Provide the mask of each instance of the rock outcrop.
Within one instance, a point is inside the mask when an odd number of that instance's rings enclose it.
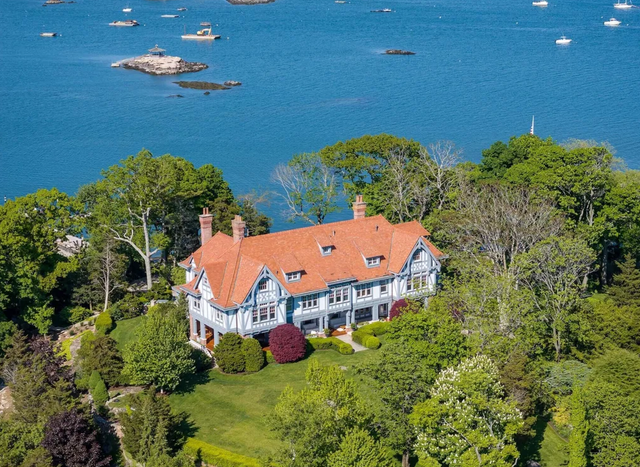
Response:
[[[415,52],[408,51],[397,49],[390,49],[385,51],[385,54],[390,55],[415,55]]]
[[[245,5],[264,4],[271,3],[275,1],[276,0],[227,0],[229,4],[236,5]]]
[[[233,87],[242,85],[242,83],[238,81],[231,80],[223,82],[224,86]]]
[[[135,70],[154,75],[170,75],[193,72],[197,72],[208,68],[207,64],[196,62],[188,62],[179,57],[167,56],[160,56],[147,54],[128,60],[121,62],[122,67]]]
[[[211,82],[197,81],[179,81],[173,83],[178,85],[182,88],[204,90],[225,90],[229,89],[229,87],[216,83]]]

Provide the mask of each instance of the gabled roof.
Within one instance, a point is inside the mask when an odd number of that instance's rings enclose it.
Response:
[[[383,216],[377,216],[357,219],[245,238],[234,243],[233,238],[219,232],[180,264],[189,268],[192,262],[197,272],[204,268],[214,297],[212,302],[224,308],[232,308],[244,301],[264,268],[268,268],[291,295],[298,295],[329,288],[328,284],[350,280],[365,281],[388,276],[401,270],[418,241],[422,240],[437,259],[443,256],[427,239],[428,231],[415,221],[393,226]],[[381,256],[380,266],[368,268],[363,257]],[[285,273],[302,271],[301,279],[296,282],[286,283]],[[333,246],[331,254],[323,256],[319,246]],[[181,287],[186,291],[194,290],[195,282]]]

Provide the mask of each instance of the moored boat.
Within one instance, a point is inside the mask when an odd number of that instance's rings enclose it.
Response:
[[[128,27],[139,26],[139,23],[135,20],[126,20],[122,21],[114,21],[110,23],[109,22],[109,26],[124,27]]]
[[[132,12],[132,8],[128,7],[124,7],[122,11],[126,13],[128,13]]]
[[[615,5],[614,3],[614,8],[624,10],[633,8],[633,4],[626,0],[623,3],[619,0],[618,1]]]
[[[616,27],[620,25],[621,23],[622,22],[614,18],[610,18],[609,20],[604,22],[603,24],[606,26],[612,27]]]
[[[55,32],[43,32],[39,34],[41,35],[39,36],[44,37],[56,37],[58,34]]]
[[[570,39],[563,35],[561,38],[556,40],[555,43],[558,45],[569,45],[572,41],[572,39]]]
[[[210,27],[212,26],[210,22],[201,22],[200,25],[202,27]]]
[[[178,18],[179,16],[180,15],[165,14],[160,16],[163,18]]]
[[[187,11],[187,8],[183,7],[179,7],[181,8],[177,8],[177,11],[181,11],[181,12],[183,11]]]
[[[388,8],[383,8],[385,9],[371,10],[371,12],[376,13],[388,13],[392,12],[392,10]]]
[[[197,40],[211,40],[220,39],[221,36],[212,34],[212,29],[213,28],[209,27],[201,30],[198,30],[196,34],[185,34],[181,36],[182,39]]]
[[[541,1],[533,1],[532,4],[533,6],[540,7],[547,7],[548,5],[548,1],[544,0],[539,0]]]

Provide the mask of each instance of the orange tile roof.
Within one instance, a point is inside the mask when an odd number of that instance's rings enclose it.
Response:
[[[438,258],[444,255],[425,238],[429,233],[416,221],[393,226],[382,215],[345,221],[244,238],[235,244],[232,238],[219,232],[180,264],[188,268],[193,260],[197,272],[204,268],[214,296],[212,302],[226,308],[232,308],[245,300],[265,265],[293,296],[329,288],[327,284],[349,280],[365,281],[388,276],[392,273],[398,273],[406,261],[417,241],[422,238],[432,253]],[[363,257],[381,256],[381,263],[379,267],[368,268]],[[294,272],[299,270],[303,271],[300,281],[287,283],[284,276],[288,272]],[[328,243],[334,246],[330,255],[323,256],[318,244]],[[195,288],[193,281],[181,287],[188,290]]]

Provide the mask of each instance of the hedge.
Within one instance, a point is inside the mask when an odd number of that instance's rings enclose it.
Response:
[[[250,372],[257,372],[264,367],[265,361],[264,353],[260,344],[255,338],[245,338],[242,343],[241,349],[244,357],[245,365],[245,371]]]
[[[330,349],[339,352],[340,354],[347,355],[354,353],[353,347],[349,344],[335,337],[329,337],[325,338],[309,338],[307,339],[310,344],[314,350],[326,350]]]
[[[260,463],[257,459],[237,454],[231,452],[192,438],[188,438],[183,448],[186,453],[191,456],[198,457],[211,466],[222,467],[259,467]]]
[[[353,341],[367,348],[371,349],[375,349],[379,348],[381,344],[379,339],[377,337],[370,333],[372,331],[363,331],[359,329],[351,334]]]
[[[99,314],[95,322],[95,328],[97,333],[104,335],[108,334],[113,328],[113,321],[108,311],[106,311]]]
[[[384,334],[388,332],[391,323],[384,321],[375,322],[358,328],[358,332],[363,332],[367,334],[375,336],[379,336]]]

